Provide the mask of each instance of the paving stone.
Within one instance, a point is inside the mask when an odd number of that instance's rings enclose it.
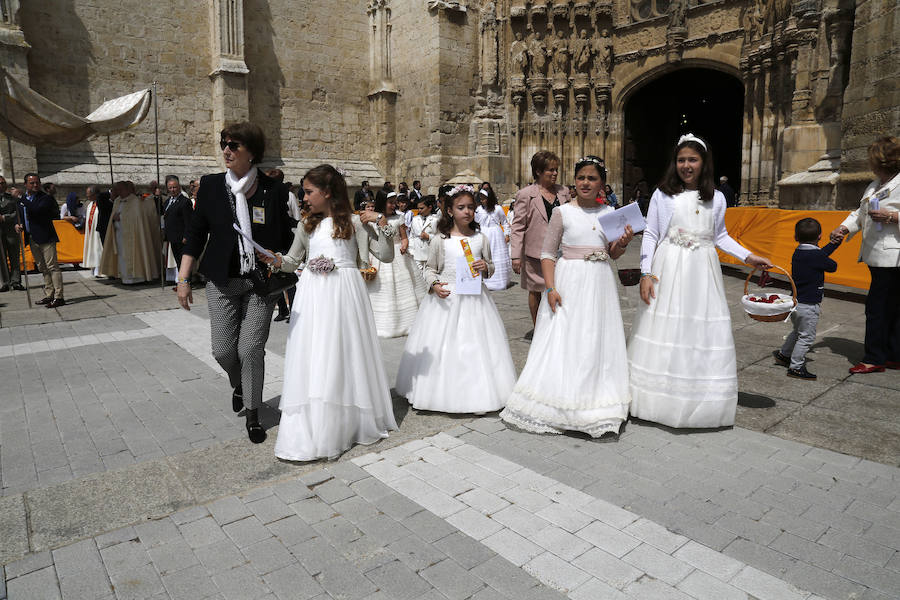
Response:
[[[195,565],[199,565],[199,561],[193,552],[191,547],[180,537],[149,549],[147,551],[157,570],[161,576],[181,570]]]
[[[622,532],[617,529],[599,521],[594,521],[582,529],[576,532],[577,536],[613,555],[620,558],[641,544],[640,540]]]
[[[227,535],[239,548],[244,548],[262,540],[269,538],[272,534],[254,515],[229,524],[222,527],[220,531]],[[219,539],[223,539],[226,535],[222,535]]]
[[[6,590],[10,600],[52,600],[61,598],[56,575],[53,567],[44,567],[44,568],[30,571],[17,577],[8,579],[6,583]]]
[[[632,523],[622,531],[668,554],[672,553],[683,545],[689,540],[686,537],[676,534],[670,531],[656,523],[647,519],[641,518]]]
[[[296,514],[294,510],[286,504],[276,495],[272,495],[255,501],[246,503],[246,507],[263,523],[265,524]]]
[[[352,600],[363,598],[377,591],[375,585],[367,579],[352,569],[343,569],[337,566],[330,566],[325,568],[317,575],[316,580],[329,595],[336,598],[341,598]]]
[[[578,510],[583,513],[595,518],[617,529],[623,529],[639,518],[638,515],[617,506],[604,500],[599,499],[595,499],[590,502],[578,508]]]
[[[839,552],[851,555],[867,562],[883,566],[894,556],[895,550],[874,542],[869,541],[862,537],[850,534],[831,528],[822,536],[818,539],[818,543]]]
[[[491,516],[492,520],[496,521],[511,529],[517,533],[525,537],[530,539],[540,531],[550,526],[550,523],[516,506],[511,506]]]
[[[181,533],[185,540],[192,548],[196,548],[210,544],[226,538],[222,528],[212,517],[208,516],[197,520],[191,521],[180,526]]]
[[[602,550],[594,548],[577,557],[572,564],[612,587],[622,589],[643,575],[641,571]]]
[[[503,529],[483,539],[482,543],[512,563],[517,566],[521,566],[532,559],[545,551],[545,550],[521,536],[508,529]]]
[[[242,548],[241,551],[258,575],[264,575],[271,572],[292,564],[296,564],[295,558],[280,540],[271,537]]]
[[[700,570],[713,576],[722,581],[728,581],[744,567],[743,563],[733,559],[720,552],[715,551],[692,540],[691,540],[676,551],[673,556],[678,559]]]
[[[900,588],[900,573],[880,568],[851,556],[845,556],[834,570],[835,574],[887,594],[896,593]]]
[[[219,592],[204,568],[200,564],[162,575],[162,581],[169,595],[173,598],[194,599],[201,600],[215,595]]]
[[[344,482],[336,479],[335,478],[314,487],[312,491],[327,504],[332,504],[355,495],[354,491]]]
[[[745,591],[760,600],[803,600],[806,595],[792,585],[748,565],[742,569],[729,583],[735,587]]]
[[[350,485],[351,489],[357,494],[366,500],[372,502],[395,493],[392,489],[374,477],[357,481]]]
[[[272,522],[266,525],[270,532],[276,536],[285,546],[290,547],[309,539],[318,535],[318,532],[296,515],[291,516]]]
[[[421,510],[401,520],[403,524],[407,529],[413,532],[425,541],[430,543],[443,538],[457,530],[444,520],[425,510]]]
[[[595,578],[591,578],[575,590],[569,593],[568,597],[572,600],[595,600],[599,599],[608,600],[630,600],[631,598],[613,587]]]
[[[475,578],[469,576],[468,572],[451,559],[446,559],[422,571],[418,574],[451,600],[462,600],[471,596],[483,587],[484,583]]]
[[[10,579],[16,578],[38,570],[43,569],[53,564],[53,557],[49,551],[42,552],[31,554],[20,560],[5,565],[6,577]]]
[[[467,508],[451,515],[446,519],[448,523],[474,539],[480,540],[501,530],[503,525],[487,517],[479,511],[472,508]]]
[[[213,581],[221,594],[228,600],[248,600],[260,598],[270,592],[262,580],[248,564],[229,570],[219,572],[212,576]]]
[[[241,552],[239,548],[229,539],[225,539],[215,543],[195,549],[195,554],[209,573],[214,573],[220,571],[229,570],[247,563],[247,559]]]
[[[307,600],[324,594],[322,587],[302,568],[295,565],[276,570],[263,576],[266,586],[281,600]]]
[[[181,534],[178,528],[171,519],[165,518],[139,524],[134,526],[134,530],[141,542],[145,548],[150,548],[176,540],[181,538]]]
[[[385,548],[411,569],[417,572],[439,562],[447,556],[431,544],[416,535],[408,535],[389,544]]]
[[[331,543],[337,547],[347,544],[360,538],[364,533],[348,520],[339,515],[314,524],[311,527]]]
[[[495,556],[494,552],[479,542],[459,532],[456,532],[434,543],[434,547],[453,559],[460,566],[465,569],[471,569]]]
[[[278,483],[274,486],[273,491],[281,500],[287,504],[292,504],[300,500],[311,497],[315,494],[304,484],[298,480],[291,480]]]
[[[219,525],[224,525],[244,518],[253,514],[249,508],[237,496],[228,496],[207,505],[208,510]]]
[[[414,599],[430,591],[432,586],[400,561],[396,560],[366,572],[365,576],[388,598],[399,600]]]
[[[125,527],[97,536],[95,539],[98,549],[102,550],[107,547],[127,541],[137,539],[137,535],[133,527]]]
[[[110,581],[115,590],[117,598],[124,600],[131,599],[146,598],[165,593],[165,588],[154,567],[150,563],[117,575],[110,574]]]
[[[862,585],[853,582],[831,572],[799,561],[787,570],[784,577],[786,581],[805,591],[817,592],[827,597],[840,598],[857,598],[861,597],[866,588]]]
[[[333,508],[317,498],[307,498],[289,505],[305,522],[311,525],[318,522],[331,518],[336,514]]]

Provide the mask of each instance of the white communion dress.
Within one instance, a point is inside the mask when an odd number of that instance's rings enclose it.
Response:
[[[493,211],[488,211],[482,205],[477,208],[475,217],[483,232],[489,240],[495,269],[494,274],[489,278],[485,280],[485,285],[491,290],[497,291],[506,289],[509,285],[511,266],[511,261],[509,253],[509,247],[506,241],[506,234],[509,230],[509,224],[503,208],[498,204]]]
[[[384,338],[389,338],[407,335],[417,313],[420,304],[426,292],[424,280],[410,253],[400,254],[400,237],[398,233],[394,235],[394,259],[390,262],[382,262],[376,256],[371,256],[371,264],[378,270],[375,278],[366,284],[374,315],[378,336]],[[405,214],[395,214],[387,217],[389,224],[398,232],[400,225],[405,225]]]
[[[618,432],[629,412],[629,378],[626,357],[626,344],[614,273],[607,254],[608,241],[597,217],[614,209],[607,206],[583,208],[573,202],[555,208],[548,226],[541,257],[556,260],[555,287],[562,300],[555,313],[551,310],[545,293],[540,304],[531,346],[526,363],[501,416],[504,421],[525,430],[541,433],[561,433],[568,430],[581,431],[597,438],[607,432]]]
[[[426,284],[430,286],[436,281],[444,282],[451,293],[446,299],[429,292],[424,300],[408,337],[398,370],[395,389],[417,409],[450,413],[478,413],[498,410],[503,407],[515,381],[515,371],[503,322],[494,302],[482,282],[482,293],[477,295],[461,295],[456,293],[456,258],[464,256],[460,240],[467,239],[474,259],[483,258],[492,271],[490,248],[484,235],[478,234],[468,237],[445,237],[437,233],[433,238],[425,271]]]
[[[706,428],[734,425],[738,392],[736,362],[730,315],[716,246],[744,261],[749,252],[728,236],[724,223],[725,198],[717,191],[712,201],[702,202],[697,191],[686,191],[673,197],[657,190],[653,195],[648,213],[648,224],[642,244],[642,271],[650,271],[659,278],[649,306],[640,301],[629,343],[628,354],[631,372],[632,416],[678,428]]]
[[[389,383],[383,365],[382,354],[365,285],[358,269],[358,234],[348,240],[332,238],[333,220],[328,216],[309,237],[307,257],[329,257],[336,267],[332,272],[315,272],[308,266],[303,271],[296,287],[284,362],[284,374],[280,408],[282,413],[274,455],[287,460],[301,461],[336,457],[355,443],[369,444],[388,436],[388,431],[398,429],[392,408]],[[358,233],[364,227],[375,233],[371,227],[365,226],[354,215],[354,225]],[[298,258],[301,253],[295,251],[296,240],[290,253]],[[385,247],[390,248],[390,240],[384,240]]]

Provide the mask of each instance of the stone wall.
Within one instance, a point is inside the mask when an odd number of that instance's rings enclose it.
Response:
[[[849,84],[845,92],[842,117],[841,172],[837,201],[840,208],[849,208],[857,206],[864,187],[873,178],[868,166],[867,147],[880,135],[900,135],[900,55],[897,50],[900,45],[900,3],[882,0],[857,0],[853,33]]]

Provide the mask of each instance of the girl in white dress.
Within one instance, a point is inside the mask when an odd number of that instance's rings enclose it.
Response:
[[[631,415],[677,428],[707,428],[733,425],[738,394],[735,351],[729,311],[716,247],[756,268],[767,269],[772,267],[768,260],[752,254],[729,236],[724,224],[725,198],[714,186],[712,157],[704,141],[687,133],[679,139],[669,167],[660,185],[651,198],[641,249],[641,299],[628,347],[632,392]]]
[[[438,217],[433,214],[434,201],[432,197],[420,199],[418,205],[418,214],[413,217],[410,228],[410,240],[409,251],[419,269],[423,272],[427,260],[430,240],[437,230]]]
[[[393,230],[384,218],[369,210],[353,216],[343,176],[330,165],[321,165],[307,172],[303,185],[311,213],[298,225],[293,243],[288,253],[264,260],[286,272],[292,272],[305,262],[305,266],[296,287],[284,362],[284,377],[280,405],[281,417],[274,455],[285,460],[303,461],[336,457],[356,443],[369,444],[388,436],[388,430],[397,430],[388,382],[369,300],[359,268],[368,266],[369,253],[389,263],[394,251]]]
[[[385,215],[389,223],[397,233],[394,239],[394,257],[392,261],[383,262],[373,255],[371,263],[377,270],[374,279],[366,283],[379,337],[387,338],[407,335],[416,315],[420,303],[425,294],[425,283],[408,250],[409,243],[404,214],[396,212],[396,193],[392,192],[376,200],[376,211]]]
[[[626,348],[615,275],[608,261],[622,255],[634,234],[629,225],[621,237],[610,242],[597,218],[614,210],[596,200],[605,182],[606,172],[597,157],[587,156],[574,165],[577,200],[554,208],[548,227],[541,255],[541,266],[547,290],[539,308],[533,339],[526,363],[501,416],[503,420],[519,428],[540,433],[561,433],[566,430],[581,431],[597,438],[607,432],[618,433],[621,423],[627,418],[629,401],[628,371],[624,362]]]
[[[509,225],[506,215],[502,207],[498,204],[497,199],[492,189],[488,187],[480,190],[482,205],[477,208],[475,217],[483,232],[488,238],[495,267],[494,275],[485,281],[485,285],[491,290],[503,290],[508,288],[511,268],[508,243],[509,239],[508,233]]]
[[[460,258],[466,261],[462,241],[467,242],[474,260],[470,265],[485,278],[493,273],[490,245],[474,221],[475,205],[472,186],[459,186],[451,190],[442,218],[438,225],[439,234],[433,237],[425,270],[425,277],[429,290],[408,337],[400,363],[395,388],[398,394],[405,396],[416,409],[455,413],[482,413],[502,408],[515,382],[515,372],[504,326],[497,308],[482,282],[479,295],[457,294],[457,264]]]

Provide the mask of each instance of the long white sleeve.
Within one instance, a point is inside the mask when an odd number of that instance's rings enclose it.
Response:
[[[738,243],[729,235],[725,225],[724,218],[726,203],[724,196],[721,192],[716,191],[714,197],[715,234],[716,246],[723,251],[744,262],[751,252]]]
[[[668,219],[666,219],[666,225],[663,225],[663,216],[666,211],[665,202],[669,198],[658,189],[654,191],[650,200],[646,222],[646,227],[643,233],[641,245],[640,262],[641,273],[650,273],[652,266],[652,260],[660,239],[666,232],[663,228],[667,229]]]

